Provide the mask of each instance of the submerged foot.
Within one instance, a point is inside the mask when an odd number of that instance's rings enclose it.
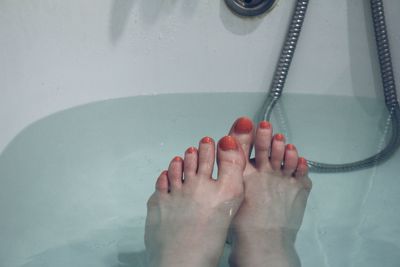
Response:
[[[294,247],[296,236],[302,222],[308,196],[311,189],[311,181],[307,176],[308,169],[306,160],[298,156],[297,149],[292,144],[285,145],[285,137],[281,134],[274,134],[270,122],[262,121],[254,131],[252,122],[249,118],[239,118],[233,126],[230,133],[241,145],[246,157],[246,166],[244,174],[245,193],[244,200],[233,221],[231,230],[232,252],[230,259],[230,264],[235,267],[244,266],[272,266],[276,267],[291,266],[301,266]],[[255,159],[249,160],[253,146],[255,150]]]
[[[245,165],[245,158],[242,150],[233,137],[227,136],[219,141],[217,148],[218,179],[212,178],[215,155],[215,144],[211,138],[206,137],[201,140],[198,151],[194,146],[186,150],[184,158],[176,157],[171,161],[169,168],[160,175],[156,183],[156,190],[149,200],[145,234],[145,243],[150,267],[164,267],[168,266],[175,267],[201,267],[216,266],[222,253],[224,243],[231,220],[236,213],[243,199],[243,172]]]

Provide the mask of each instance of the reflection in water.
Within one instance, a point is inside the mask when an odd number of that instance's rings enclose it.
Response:
[[[30,258],[28,262],[20,267],[39,267],[46,266],[69,267],[73,266],[76,267],[128,267],[146,267],[146,257],[143,244],[143,227],[126,227],[124,228],[111,228],[98,231],[95,235],[91,236],[86,239],[68,243],[64,245],[49,249]],[[135,224],[135,221],[130,221],[129,224]]]
[[[24,264],[18,267],[41,267],[45,266],[64,267],[147,267],[147,260],[143,242],[144,227],[126,227],[122,228],[111,228],[102,230],[84,240],[75,241],[64,245],[49,249],[43,252],[33,256]],[[219,267],[228,267],[229,246],[226,246]],[[125,224],[138,224],[133,220]]]
[[[141,266],[145,263],[143,233],[147,199],[154,189],[154,179],[173,156],[206,135],[218,138],[226,134],[231,121],[242,115],[253,117],[263,101],[265,94],[257,93],[179,94],[126,98],[94,103],[57,113],[31,125],[14,138],[0,156],[0,266],[13,267],[65,266],[104,267]],[[391,159],[374,170],[370,169],[347,174],[311,174],[314,184],[297,245],[304,266],[346,266],[352,261],[353,266],[376,267],[379,259],[388,266],[399,260],[400,234],[398,161],[400,152]],[[365,105],[359,105],[355,97],[334,97],[287,94],[282,99],[282,107],[288,120],[282,125],[281,117],[273,116],[274,132],[280,132],[286,127],[292,142],[297,144],[306,157],[331,162],[356,160],[374,152],[381,138],[383,129],[378,126],[387,111],[379,99],[363,99]],[[377,177],[372,185],[367,182],[372,174]],[[373,112],[364,112],[364,106],[369,107]]]

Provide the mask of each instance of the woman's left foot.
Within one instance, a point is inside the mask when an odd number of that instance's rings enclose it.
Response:
[[[217,148],[218,180],[212,178],[215,155],[215,145],[213,140],[208,137],[203,138],[199,145],[199,149],[192,147],[186,150],[184,158],[176,157],[171,161],[168,171],[162,172],[156,183],[156,190],[148,202],[148,212],[146,221],[145,242],[150,267],[181,267],[204,267],[217,265],[222,252],[228,229],[232,219],[242,202],[244,190],[243,185],[243,173],[246,161],[241,147],[233,137],[225,136],[219,142]]]

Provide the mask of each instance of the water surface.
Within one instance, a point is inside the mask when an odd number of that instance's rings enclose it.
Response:
[[[144,266],[143,249],[143,229],[146,212],[146,200],[153,190],[155,179],[174,155],[182,155],[186,148],[196,144],[201,137],[207,135],[218,139],[227,133],[233,120],[242,115],[255,116],[265,96],[260,93],[216,93],[210,94],[178,94],[125,98],[94,103],[59,112],[30,125],[12,140],[0,155],[0,266],[15,267],[63,266],[102,267]],[[340,174],[311,174],[314,185],[297,245],[304,266],[341,266],[379,267],[400,265],[400,217],[397,206],[400,201],[399,152],[394,157],[383,165],[362,171]],[[284,133],[306,158],[332,163],[348,162],[370,156],[384,145],[387,113],[381,100],[364,98],[302,95],[284,95],[281,103],[274,111],[274,131]],[[226,258],[222,258],[221,266],[226,266]]]

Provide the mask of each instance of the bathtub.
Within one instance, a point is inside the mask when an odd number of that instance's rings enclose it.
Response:
[[[253,19],[244,19],[234,16],[226,7],[223,1],[84,1],[3,1],[0,5],[0,84],[1,88],[0,109],[0,266],[10,267],[65,266],[144,266],[143,226],[146,214],[146,200],[153,190],[155,178],[167,165],[170,159],[196,143],[206,134],[217,139],[225,135],[234,119],[243,115],[255,117],[264,100],[281,46],[294,1],[280,1],[268,15]],[[275,130],[283,133],[307,158],[333,163],[358,160],[378,151],[385,143],[388,115],[383,102],[367,1],[341,1],[332,2],[311,1],[304,28],[281,102],[274,111],[272,120]],[[314,186],[298,238],[297,247],[303,266],[397,266],[400,262],[400,220],[397,205],[400,201],[399,156],[399,152],[382,165],[356,172],[337,174],[311,174]],[[400,69],[400,36],[394,25],[400,22],[395,12],[400,8],[398,0],[385,1],[395,69]],[[226,266],[227,248],[219,266]]]

